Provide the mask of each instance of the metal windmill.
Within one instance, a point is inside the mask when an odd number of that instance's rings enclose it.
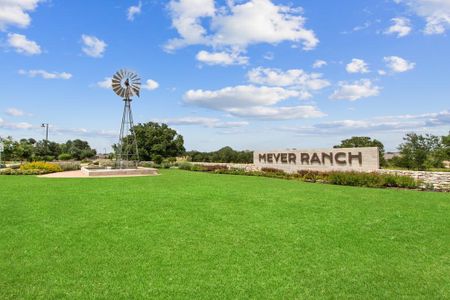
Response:
[[[118,168],[127,168],[131,163],[134,167],[138,167],[139,157],[136,135],[133,129],[134,125],[131,107],[132,97],[135,96],[140,96],[140,88],[141,84],[139,76],[135,73],[128,70],[121,69],[112,77],[112,87],[115,93],[123,99],[124,103],[124,108],[117,151],[116,164]]]

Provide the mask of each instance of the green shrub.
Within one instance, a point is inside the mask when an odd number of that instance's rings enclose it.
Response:
[[[408,176],[402,176],[386,174],[374,173],[350,172],[341,172],[337,171],[331,172],[303,171],[299,171],[294,174],[289,174],[277,169],[268,168],[264,168],[260,171],[251,171],[249,172],[242,169],[235,169],[218,169],[214,170],[214,173],[219,174],[242,175],[251,176],[260,176],[273,178],[294,179],[307,182],[318,182],[339,185],[363,187],[380,188],[394,187],[398,188],[417,189],[423,185],[422,182],[416,180]],[[185,167],[186,170],[205,171],[204,166],[194,166],[190,169]]]
[[[79,170],[81,169],[81,165],[80,162],[75,162],[75,161],[73,162],[56,162],[55,164],[59,165],[63,171],[72,171]]]
[[[218,169],[214,170],[214,173],[221,174],[241,175],[243,175],[252,176],[253,174],[242,169],[233,168],[231,169]]]
[[[415,179],[408,176],[396,176],[396,186],[402,188],[415,189],[421,186],[423,182],[419,181],[415,180]]]
[[[72,158],[71,154],[65,153],[63,153],[58,156],[58,160],[64,161],[68,161],[68,160],[72,159]]]
[[[171,166],[171,164],[166,162],[164,162],[160,164],[160,168],[165,169],[169,169]]]
[[[317,171],[305,170],[301,170],[296,173],[298,174],[294,174],[293,177],[307,182],[311,182],[314,183],[318,181],[322,180],[327,177],[328,177],[328,173],[322,173]]]
[[[170,157],[164,160],[171,164],[177,163],[175,162],[177,161],[176,157]]]
[[[282,172],[282,174],[286,173],[282,170],[274,168],[262,168],[261,171],[267,173],[272,173],[281,174]]]
[[[158,164],[158,165],[162,163],[163,159],[164,158],[160,155],[153,155],[153,157],[152,158],[154,163]]]
[[[354,186],[367,187],[376,187],[380,188],[385,187],[393,187],[413,189],[420,188],[421,182],[415,180],[415,179],[408,176],[403,176],[387,174],[371,173],[347,172],[331,172],[328,176],[326,182],[333,184],[340,185]]]
[[[191,171],[204,171],[204,170],[203,166],[199,165],[194,165],[196,164],[192,165]]]
[[[178,167],[179,169],[186,170],[192,170],[193,164],[192,164],[188,162],[182,162],[184,163],[180,163]]]
[[[32,163],[27,163],[21,166],[20,169],[20,170],[24,171],[25,170],[43,170],[49,173],[59,172],[63,171],[61,167],[58,165],[53,163],[43,162],[30,162]]]

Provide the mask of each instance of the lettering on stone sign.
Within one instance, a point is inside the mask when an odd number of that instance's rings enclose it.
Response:
[[[348,171],[352,170],[361,171],[374,171],[379,169],[379,157],[377,148],[366,148],[347,148],[324,150],[296,150],[261,152],[255,152],[254,157],[254,163],[260,167],[266,166],[283,170],[287,172],[295,172],[299,170],[343,170]]]
[[[299,160],[297,164],[297,154],[293,153],[286,153],[263,153],[258,154],[257,158],[259,163],[280,164],[289,164],[312,165],[328,165],[332,166],[336,163],[338,165],[351,165],[349,166],[357,165],[361,166],[363,163],[363,156],[362,152],[352,153],[354,152],[335,152],[337,153],[329,152],[317,152],[307,153],[305,152],[299,153]]]
[[[276,163],[278,163],[281,155],[279,152],[278,154],[274,154],[275,159]]]
[[[312,157],[311,158],[311,164],[320,164],[318,165],[322,164],[322,163],[317,153],[313,153]]]
[[[259,162],[266,162],[266,154],[259,154]]]
[[[339,152],[335,154],[335,160],[338,164],[342,165],[347,163],[345,159],[342,158],[347,156],[345,152]]]
[[[303,153],[300,155],[301,159],[301,164],[305,164],[309,165],[310,157],[311,156],[307,153]]]
[[[362,153],[360,152],[359,151],[357,155],[355,155],[350,152],[348,153],[349,163],[351,166],[353,163],[353,159],[358,159],[358,162],[360,166],[362,163]]]
[[[290,163],[296,164],[296,160],[297,158],[296,154],[292,153],[289,153],[288,155],[289,159],[288,158],[289,162]]]

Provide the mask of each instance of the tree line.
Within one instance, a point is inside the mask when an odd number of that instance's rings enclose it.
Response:
[[[43,140],[37,142],[34,138],[15,140],[11,137],[7,137],[6,139],[1,139],[4,145],[3,160],[8,161],[40,161],[67,160],[73,159],[76,160],[82,160],[88,158],[96,157],[96,150],[91,148],[88,142],[77,139],[72,141],[72,139],[64,143],[59,143]]]
[[[368,137],[353,137],[349,139],[343,140],[340,144],[335,146],[335,148],[370,147],[378,147],[380,154],[380,165],[383,167],[395,167],[416,170],[425,170],[435,168],[444,168],[444,161],[450,160],[450,133],[446,136],[439,136],[428,134],[407,133],[402,142],[398,148],[399,152],[398,155],[388,160],[385,159],[385,149],[383,143],[375,139]]]
[[[137,139],[140,161],[153,161],[160,164],[163,160],[173,160],[177,157],[184,156],[187,160],[195,162],[240,163],[253,163],[253,151],[238,151],[226,146],[214,152],[185,151],[183,136],[166,124],[151,122],[135,125],[133,129]],[[394,167],[418,170],[444,167],[443,161],[450,160],[450,133],[446,136],[439,136],[427,134],[408,133],[403,139],[403,143],[398,147],[399,155],[389,160],[385,160],[385,147],[381,141],[363,136],[355,136],[341,141],[335,148],[372,147],[378,147],[380,154],[380,163],[382,167]],[[23,139],[16,141],[9,137],[3,140],[4,146],[3,160],[32,161],[41,160],[48,161],[57,159],[64,160],[82,160],[88,158],[96,157],[96,150],[91,148],[88,142],[77,139],[68,141],[60,144],[49,141],[37,141],[33,139]],[[117,150],[117,145],[113,145],[113,149]]]
[[[241,151],[237,151],[229,147],[223,147],[217,151],[209,152],[190,151],[185,153],[189,160],[193,162],[208,162],[229,163],[253,163],[253,151],[247,151],[249,150]]]

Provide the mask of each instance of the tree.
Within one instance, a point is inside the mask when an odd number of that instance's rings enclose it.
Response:
[[[11,136],[6,137],[8,138],[0,138],[0,142],[2,142],[4,146],[4,150],[2,154],[2,160],[4,161],[8,161],[13,159],[14,146],[14,142]]]
[[[370,147],[378,147],[379,152],[380,164],[382,166],[383,166],[387,163],[386,162],[384,157],[385,151],[383,143],[375,139],[370,138],[370,137],[359,136],[355,136],[348,139],[342,140],[340,145],[337,145],[333,147],[336,148],[349,148]]]
[[[191,151],[186,153],[190,160],[194,162],[210,162],[231,163],[253,163],[253,151],[238,151],[234,150],[230,147],[227,146],[222,148],[217,151],[213,152],[205,152]]]
[[[61,145],[61,152],[65,154],[69,154],[73,159],[77,160],[81,160],[94,157],[96,154],[96,150],[91,148],[88,142],[87,141],[83,141],[79,139],[75,139],[77,140],[70,140],[66,142],[67,143]]]
[[[442,167],[442,163],[445,157],[444,147],[443,146],[440,137],[428,134],[424,135],[419,135],[415,133],[408,133],[404,138],[404,142],[399,147],[401,156],[398,160],[399,167],[404,167],[409,169],[424,170],[434,167],[437,168]]]
[[[450,131],[449,134],[447,136],[443,136],[442,138],[442,142],[443,150],[445,154],[445,158],[446,160],[450,160]]]
[[[172,129],[165,124],[161,124],[152,122],[142,124],[140,123],[132,128],[136,135],[140,160],[149,161],[162,158],[176,157],[183,154],[185,151],[183,137],[177,133],[174,129]],[[116,149],[118,145],[114,145],[113,148]]]

